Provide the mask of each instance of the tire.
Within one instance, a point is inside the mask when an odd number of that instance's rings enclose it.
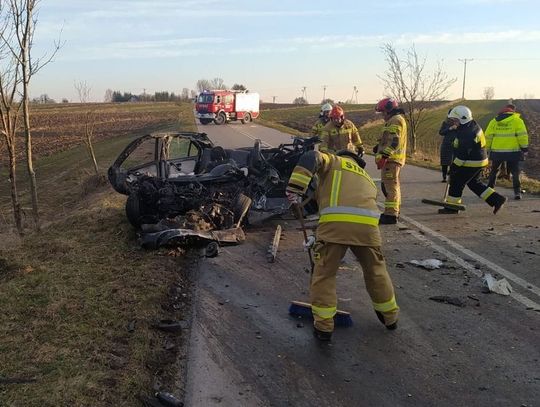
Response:
[[[226,116],[224,112],[220,112],[214,121],[215,124],[218,125],[222,125],[226,123]]]
[[[250,113],[245,113],[245,114],[242,120],[240,121],[244,124],[248,123],[252,121],[252,118]]]
[[[211,123],[212,121],[212,119],[200,119],[200,123],[203,125],[206,125]]]
[[[141,220],[142,214],[141,207],[141,203],[137,193],[134,192],[129,195],[127,199],[125,208],[128,221],[135,227],[138,228],[141,226]]]

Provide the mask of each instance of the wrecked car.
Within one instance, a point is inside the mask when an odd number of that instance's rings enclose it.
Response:
[[[234,149],[225,149],[212,143],[205,133],[185,132],[149,134],[133,140],[120,154],[108,171],[109,182],[117,192],[127,195],[126,214],[129,222],[143,233],[143,246],[154,247],[170,243],[179,244],[192,238],[225,243],[244,240],[240,228],[243,222],[253,223],[286,212],[289,206],[285,196],[286,183],[299,157],[306,149],[313,148],[317,140],[296,138],[289,144],[284,144],[274,148],[263,148],[260,140],[256,140],[253,146]],[[209,232],[218,230],[231,232],[218,234]],[[175,236],[173,229],[180,230]]]

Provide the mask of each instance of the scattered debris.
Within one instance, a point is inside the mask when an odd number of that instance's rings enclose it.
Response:
[[[267,255],[267,260],[270,264],[271,263],[275,262],[276,257],[282,232],[282,228],[281,225],[277,225],[273,240],[269,247]]]
[[[444,296],[431,296],[433,297],[429,297],[430,300],[443,303],[452,305],[460,307],[465,307],[465,303],[460,299],[456,297]]]
[[[134,332],[136,324],[136,319],[135,319],[128,321],[127,329],[130,333]]]
[[[537,253],[533,251],[527,250],[526,249],[525,253],[530,254],[536,255]]]
[[[508,281],[504,278],[500,280],[497,280],[489,273],[483,275],[483,279],[484,285],[490,292],[494,292],[498,294],[507,296],[512,293],[512,288]]]
[[[412,260],[408,262],[417,266],[430,270],[437,269],[441,267],[443,263],[441,260],[435,259],[428,259],[424,260]]]
[[[156,398],[164,405],[168,407],[183,407],[184,403],[177,398],[177,397],[170,393],[162,391],[156,393]]]

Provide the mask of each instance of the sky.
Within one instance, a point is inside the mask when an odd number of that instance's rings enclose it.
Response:
[[[50,55],[54,42],[60,39],[62,46],[52,61],[32,78],[31,87],[32,98],[44,94],[60,102],[64,98],[74,102],[78,101],[75,83],[86,82],[91,89],[91,101],[101,102],[107,89],[138,94],[165,91],[180,93],[183,88],[196,89],[196,80],[220,78],[230,87],[236,83],[245,85],[251,91],[260,93],[264,102],[290,103],[297,97],[305,95],[310,103],[318,103],[325,97],[338,101],[357,99],[359,103],[373,103],[387,94],[380,78],[388,68],[381,45],[392,44],[401,55],[414,46],[418,54],[426,60],[426,71],[431,72],[440,61],[448,77],[457,79],[446,95],[448,99],[461,98],[464,66],[460,59],[468,59],[465,88],[465,99],[482,99],[485,87],[494,87],[495,99],[522,98],[540,98],[540,2],[536,0],[454,0],[450,2],[419,0],[366,1],[272,0],[244,1],[200,0],[41,0],[32,54],[34,58]]]

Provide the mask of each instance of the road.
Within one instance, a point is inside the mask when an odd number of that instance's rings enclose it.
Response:
[[[540,276],[537,269],[540,256],[540,200],[526,195],[522,201],[510,201],[495,217],[487,205],[468,191],[463,198],[468,210],[458,215],[438,215],[436,207],[420,204],[421,197],[437,198],[444,192],[438,172],[406,165],[402,174],[403,212],[401,224],[381,226],[387,263],[396,288],[401,315],[397,331],[387,331],[377,320],[371,308],[359,267],[348,254],[338,276],[339,307],[351,312],[354,322],[353,327],[337,329],[331,344],[319,344],[312,336],[310,321],[295,320],[286,314],[291,299],[306,300],[309,276],[305,271],[308,256],[301,248],[302,237],[295,220],[277,220],[262,227],[246,230],[247,240],[242,246],[224,248],[217,258],[204,260],[197,272],[186,393],[186,406],[534,406],[540,406]],[[251,145],[256,137],[273,146],[291,137],[255,124],[234,124],[201,126],[214,142],[230,147]],[[514,290],[510,297],[482,291],[481,273],[489,273],[508,280]],[[265,254],[278,222],[285,228],[276,263],[266,263]],[[436,257],[444,262],[440,269],[428,271],[408,262]],[[459,298],[464,307],[431,301],[429,297],[442,295]],[[367,157],[369,172],[378,179],[371,157]],[[511,197],[511,190],[500,189],[506,196]]]

